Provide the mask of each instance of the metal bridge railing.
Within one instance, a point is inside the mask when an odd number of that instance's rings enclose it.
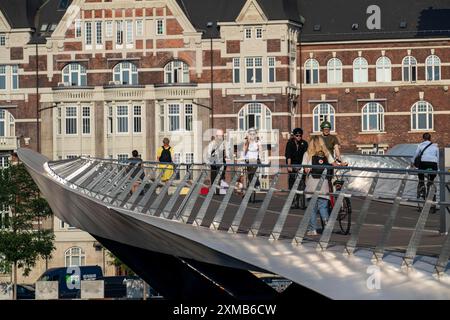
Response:
[[[169,169],[156,162],[144,162],[138,165],[118,161],[84,157],[66,161],[49,162],[48,167],[53,175],[79,192],[111,206],[192,225],[201,228],[212,228],[226,232],[246,234],[250,237],[261,237],[273,241],[290,241],[294,246],[306,243],[316,243],[319,251],[342,245],[346,254],[353,255],[358,248],[372,248],[374,261],[381,261],[392,251],[402,251],[405,267],[412,267],[418,254],[438,257],[435,267],[437,275],[445,272],[450,254],[450,235],[439,234],[442,219],[434,211],[438,209],[445,213],[450,204],[447,197],[435,197],[443,187],[447,189],[450,179],[450,173],[439,171],[435,172],[406,169],[346,167],[325,167],[322,173],[315,188],[308,187],[310,176],[306,180],[307,190],[298,189],[307,176],[306,171],[324,167],[310,166],[293,166],[294,186],[289,190],[287,166],[271,167],[267,165],[237,164],[225,164],[212,173],[211,166],[204,164],[171,164]],[[405,191],[417,185],[418,172],[437,174],[437,177],[426,198],[420,200]],[[317,203],[326,198],[330,201],[328,221],[322,221],[317,217],[318,235],[309,232]],[[308,199],[306,208],[297,208],[294,204],[304,198]],[[339,189],[330,189],[337,176]],[[223,176],[229,187],[224,189]],[[171,170],[171,175],[164,174],[166,170]]]

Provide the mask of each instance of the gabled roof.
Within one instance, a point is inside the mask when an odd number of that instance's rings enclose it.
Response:
[[[206,29],[207,22],[234,22],[239,15],[247,0],[177,0],[177,2],[195,28],[199,30]],[[289,20],[300,23],[301,19],[298,9],[297,0],[256,0],[269,20]],[[219,35],[218,31],[214,27],[213,37],[218,37]]]
[[[46,0],[0,0],[0,11],[3,13],[11,27],[15,29],[20,28],[30,28],[34,26],[34,19],[36,12],[41,4]]]
[[[300,13],[306,18],[301,36],[303,42],[361,40],[392,39],[426,38],[435,37],[450,37],[450,0],[444,0],[331,0],[298,0]],[[378,5],[381,10],[381,30],[369,30],[366,25],[369,16],[366,12],[369,5]],[[358,25],[356,30],[351,29],[353,24]]]

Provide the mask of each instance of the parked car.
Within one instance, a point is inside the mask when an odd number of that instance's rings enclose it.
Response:
[[[20,300],[24,300],[35,299],[35,288],[31,285],[22,284],[18,284],[17,287],[17,299]]]

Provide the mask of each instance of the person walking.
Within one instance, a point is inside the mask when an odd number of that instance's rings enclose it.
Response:
[[[173,173],[173,149],[170,145],[170,141],[167,137],[163,139],[163,146],[160,147],[157,151],[157,161],[163,164],[158,165],[158,166],[162,171],[163,169],[163,174],[161,179],[162,183],[168,181],[171,177]]]
[[[315,168],[305,168],[305,173],[310,174],[306,181],[306,189],[305,187],[306,198],[311,198],[313,194],[316,190],[324,170],[326,169],[325,166],[338,166],[325,144],[321,136],[313,136],[310,141],[307,152],[305,152],[303,159],[303,165],[311,165]],[[313,236],[317,235],[316,227],[317,213],[319,212],[321,217],[326,225],[329,215],[328,209],[329,193],[329,186],[326,180],[324,181],[321,187],[319,197],[314,207],[308,228],[307,235]]]
[[[142,166],[142,159],[139,155],[139,153],[136,149],[132,151],[132,157],[128,158],[129,166],[128,173],[130,169],[134,171],[133,172],[129,178],[134,179]],[[139,181],[135,181],[131,189],[131,192],[134,193],[137,189],[138,188],[140,183]],[[141,179],[143,178],[141,175]]]
[[[292,189],[296,179],[297,175],[301,168],[299,167],[293,167],[290,165],[302,165],[303,157],[308,148],[308,144],[303,138],[303,130],[300,128],[295,128],[292,132],[292,138],[288,142],[286,146],[285,153],[286,163],[288,166],[288,171],[289,175],[288,184],[289,189]],[[293,208],[300,208],[299,199],[299,195],[296,195],[293,205]],[[305,176],[303,176],[300,184],[298,190],[304,190],[305,184]]]

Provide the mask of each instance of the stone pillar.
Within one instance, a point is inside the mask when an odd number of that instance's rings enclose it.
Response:
[[[105,122],[104,101],[98,101],[94,103],[95,132],[95,153],[93,156],[102,158],[106,158],[105,151],[106,130],[105,126]]]
[[[41,112],[41,118],[40,116],[41,121],[40,128],[41,150],[41,154],[42,154],[50,159],[54,159],[55,155],[54,152],[57,150],[54,150],[54,128],[53,113],[56,112],[56,108],[51,108],[53,109],[48,109]],[[40,107],[43,108],[51,107],[53,105],[50,103],[41,103]]]
[[[151,100],[147,100],[145,103],[145,135],[146,153],[147,154],[143,155],[144,160],[156,161],[156,145],[155,147],[156,142],[157,132],[156,118],[155,101]]]

